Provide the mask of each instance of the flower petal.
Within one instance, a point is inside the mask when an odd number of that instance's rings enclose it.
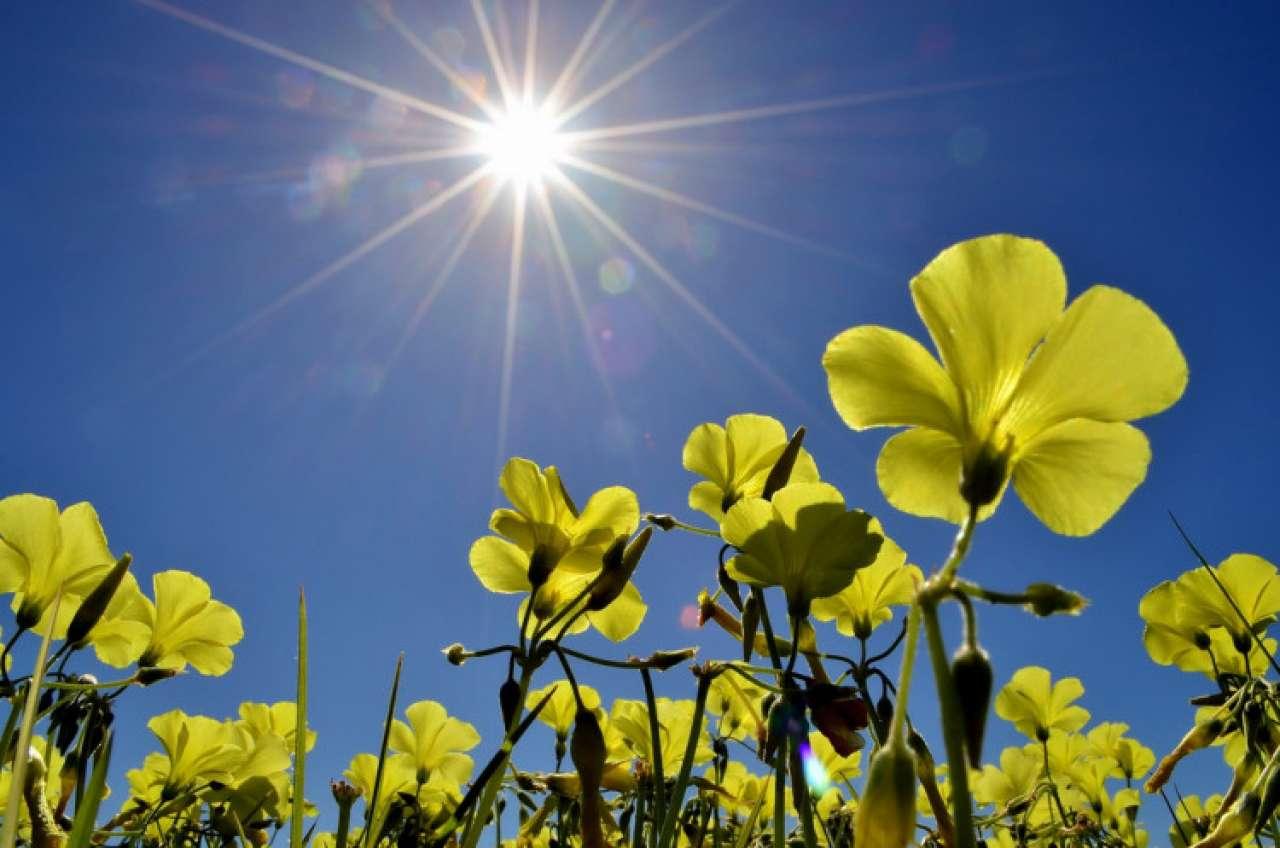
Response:
[[[921,425],[949,432],[958,432],[959,406],[955,385],[936,359],[916,340],[900,332],[877,326],[861,326],[844,331],[830,341],[823,356],[823,366],[827,373],[829,394],[838,413],[849,427],[860,430],[876,426]]]
[[[1074,419],[1053,426],[1036,437],[1016,460],[1013,476],[1015,489],[1028,508],[1051,530],[1064,535],[1081,536],[1093,533],[1109,520],[1144,478],[1151,455],[1146,437],[1137,429],[1127,424]]]
[[[729,480],[726,433],[724,428],[717,423],[707,422],[695,427],[687,439],[683,449],[683,466],[688,470],[705,477],[722,486],[727,484]]]
[[[1095,285],[1075,300],[1049,332],[1045,340],[1028,365],[1009,413],[1009,425],[1016,431],[1033,435],[1052,425],[1075,417],[1109,422],[1134,420],[1161,412],[1180,398],[1188,381],[1188,366],[1172,333],[1145,303],[1117,289]]]
[[[724,511],[720,508],[724,498],[724,492],[718,484],[706,480],[697,482],[689,491],[688,504],[690,508],[702,512],[718,522],[724,519]]]
[[[918,312],[928,328],[941,359],[960,392],[969,422],[982,429],[1000,412],[1017,383],[1030,354],[1061,315],[1066,299],[1066,280],[1061,264],[1051,250],[1040,241],[1008,235],[991,235],[959,243],[944,250],[911,281],[911,290]]]
[[[622,486],[611,486],[598,491],[591,496],[575,523],[570,534],[574,544],[598,544],[604,548],[620,535],[630,535],[635,532],[639,522],[639,508],[636,495],[632,490]]]
[[[961,445],[949,434],[926,428],[914,428],[891,437],[883,446],[877,462],[877,479],[886,499],[898,509],[915,515],[939,518],[955,523],[963,521],[969,510],[959,491],[962,460]]]
[[[788,437],[785,429],[779,421],[771,417],[757,414],[740,414],[727,418],[726,430],[729,468],[735,481],[742,482],[759,473],[767,474],[785,447]]]
[[[537,464],[525,458],[513,457],[506,463],[500,476],[499,484],[503,491],[516,509],[534,521],[544,523],[553,523],[556,516],[555,502],[552,498],[546,478]]]
[[[9,592],[20,588],[31,578],[30,571],[33,567],[41,571],[48,569],[57,551],[59,543],[59,513],[57,505],[53,500],[32,494],[18,494],[0,500],[0,591]],[[40,579],[44,574],[36,574],[33,579]]]
[[[484,536],[472,544],[469,556],[471,568],[485,588],[495,592],[510,593],[529,591],[531,587],[527,576],[528,558],[519,548],[503,539],[493,536]]]
[[[116,562],[108,547],[106,538],[97,513],[89,502],[80,502],[67,507],[61,514],[59,520],[61,543],[55,559],[54,572],[61,575],[65,581],[64,588],[67,594],[84,595],[92,591]]]
[[[600,633],[613,642],[621,642],[636,632],[643,620],[648,609],[635,585],[628,583],[618,597],[602,611],[588,613],[587,617],[590,622]]]

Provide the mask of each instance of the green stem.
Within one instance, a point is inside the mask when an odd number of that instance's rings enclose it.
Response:
[[[647,705],[649,731],[651,738],[652,770],[651,775],[654,784],[653,803],[653,813],[655,821],[662,821],[665,813],[665,780],[662,749],[656,703],[650,670],[644,667],[641,671]],[[652,834],[655,847],[658,835],[656,831]]]
[[[704,714],[711,681],[719,671],[705,668],[700,675],[690,730],[679,773],[661,824],[661,833],[657,845],[661,848],[670,848],[674,843],[674,837],[682,799],[687,788],[701,733]],[[463,848],[474,848],[473,844]]]
[[[968,781],[968,765],[964,747],[965,731],[961,708],[952,678],[938,618],[936,605],[929,600],[921,604],[924,624],[942,715],[942,727],[949,766],[948,778],[951,784],[951,798],[957,835],[957,848],[975,848],[975,832],[973,820],[973,808]]]
[[[977,520],[977,507],[971,507],[959,530],[951,552],[941,569],[920,590],[912,613],[922,619],[926,633],[940,706],[942,728],[948,761],[952,808],[956,831],[956,848],[976,848],[976,834],[973,819],[973,806],[968,781],[968,767],[965,752],[965,732],[963,715],[950,670],[949,659],[943,640],[938,615],[938,603],[951,594],[955,575],[969,550]],[[898,724],[903,711],[895,712],[894,723]],[[900,686],[900,702],[906,698],[905,690]]]
[[[492,772],[482,791],[473,815],[464,834],[461,848],[476,848],[479,838],[503,780],[505,768],[514,747],[513,738],[519,726],[525,700],[534,670],[532,664],[522,664],[519,682],[519,697],[500,750],[498,766]]]
[[[774,765],[775,774],[774,791],[773,846],[786,846],[785,831],[785,817],[786,813],[785,792],[785,777],[786,771],[788,739],[785,735],[779,746]]]
[[[905,721],[918,644],[921,619],[921,604],[917,601],[911,608],[908,615],[907,632],[899,677],[895,707],[890,726],[882,745],[896,744],[906,746]]]
[[[776,669],[781,670],[782,666],[776,640],[762,589],[758,587],[752,587],[751,592],[755,597],[760,613],[760,620],[763,627],[772,665]]]

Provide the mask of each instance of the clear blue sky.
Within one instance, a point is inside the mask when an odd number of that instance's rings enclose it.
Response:
[[[1144,590],[1192,565],[1164,513],[1173,508],[1215,561],[1236,550],[1280,559],[1275,540],[1277,296],[1276,21],[1268,4],[988,4],[984,6],[742,2],[574,121],[578,129],[840,96],[899,92],[875,102],[644,136],[645,148],[596,154],[598,162],[853,256],[838,259],[579,174],[578,181],[794,390],[780,393],[620,243],[557,200],[556,209],[607,366],[615,408],[597,380],[545,236],[531,228],[515,335],[507,451],[559,466],[577,496],[619,481],[637,490],[643,509],[687,514],[680,446],[695,424],[753,410],[807,425],[819,468],[929,569],[945,554],[950,528],[891,511],[874,485],[873,460],[886,433],[849,433],[831,410],[818,357],[832,334],[858,323],[883,323],[923,335],[907,295],[906,280],[943,246],[973,235],[1005,230],[1042,238],[1063,257],[1073,295],[1103,280],[1145,299],[1172,327],[1191,365],[1190,389],[1174,409],[1144,424],[1156,455],[1147,481],[1103,532],[1081,541],[1052,536],[1012,499],[978,533],[969,575],[999,588],[1051,579],[1094,600],[1083,618],[1040,623],[1012,610],[983,611],[983,635],[1002,681],[1029,662],[1083,678],[1094,719],[1125,721],[1153,749],[1167,750],[1191,718],[1184,699],[1206,685],[1146,659],[1136,605]],[[0,218],[4,249],[6,415],[0,416],[0,481],[4,492],[32,491],[98,505],[114,550],[135,552],[139,576],[170,567],[196,570],[242,615],[248,632],[226,679],[185,678],[130,697],[118,765],[134,764],[153,744],[141,720],[175,705],[224,717],[242,700],[292,697],[295,591],[307,587],[313,628],[314,798],[356,752],[374,750],[396,653],[405,651],[404,701],[433,697],[495,739],[501,663],[447,667],[437,649],[456,640],[477,647],[508,639],[515,601],[484,593],[467,567],[467,549],[498,502],[495,469],[511,225],[509,199],[499,203],[440,297],[390,368],[391,354],[462,223],[468,201],[458,200],[241,333],[227,332],[469,170],[467,160],[362,168],[360,163],[437,144],[447,126],[130,2],[13,5],[3,10]],[[234,1],[184,7],[406,93],[476,114],[404,40],[356,2],[267,4]],[[727,640],[679,629],[679,612],[713,576],[714,546],[670,535],[656,540],[637,578],[651,611],[629,652],[701,642],[710,656],[731,654]],[[584,76],[585,92],[693,23],[702,9],[674,1],[619,5],[602,32],[613,38]],[[486,72],[484,46],[466,3],[400,4],[407,24],[466,71]],[[585,4],[546,1],[539,52],[547,78],[560,67],[592,14]],[[600,267],[620,257],[635,274],[622,294],[600,286]],[[1212,753],[1189,790],[1223,788],[1226,780]],[[585,675],[614,695],[638,697],[637,681]],[[670,694],[693,691],[682,670],[662,683]]]

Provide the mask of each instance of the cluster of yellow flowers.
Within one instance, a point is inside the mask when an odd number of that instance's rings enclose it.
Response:
[[[637,495],[621,485],[602,488],[578,506],[556,467],[513,457],[498,480],[510,506],[496,509],[468,553],[471,569],[486,590],[518,596],[513,642],[478,650],[449,646],[450,663],[502,655],[508,672],[498,694],[505,735],[479,769],[471,754],[481,736],[435,701],[418,701],[386,721],[382,751],[358,754],[333,788],[338,827],[308,838],[320,848],[474,846],[491,823],[506,848],[660,848],[797,844],[866,848],[1013,846],[1145,848],[1150,837],[1139,816],[1143,793],[1160,791],[1179,762],[1201,748],[1220,744],[1234,779],[1224,795],[1179,798],[1169,839],[1181,848],[1250,844],[1280,805],[1280,712],[1267,667],[1280,671],[1267,629],[1280,613],[1280,574],[1262,558],[1241,553],[1160,584],[1142,599],[1143,640],[1154,662],[1209,676],[1216,690],[1197,700],[1196,725],[1162,761],[1120,722],[1089,723],[1081,681],[1034,666],[1018,669],[996,693],[991,661],[977,634],[979,605],[1016,605],[1037,616],[1080,613],[1084,598],[1048,582],[1000,592],[959,575],[979,523],[994,514],[1009,485],[1046,528],[1064,535],[1090,535],[1111,518],[1145,477],[1152,455],[1145,435],[1129,422],[1166,410],[1182,395],[1189,372],[1174,337],[1148,306],[1115,288],[1094,286],[1069,303],[1062,265],[1040,241],[997,234],[946,248],[911,281],[910,291],[937,355],[902,331],[856,326],[832,338],[822,359],[833,406],[850,428],[905,427],[883,445],[876,476],[890,505],[960,526],[953,550],[929,577],[871,514],[849,505],[804,446],[805,431],[753,413],[696,426],[683,446],[683,466],[698,477],[686,499],[698,522],[641,511]],[[139,668],[124,684],[147,683],[188,666],[204,674],[224,674],[242,633],[238,616],[191,573],[170,571],[153,575],[154,600],[142,593],[125,557],[112,556],[93,507],[20,494],[0,501],[0,589],[12,593],[17,629],[61,641],[54,662],[91,645],[102,663]],[[311,808],[291,796],[313,734],[297,738],[298,703],[244,704],[233,721],[169,711],[148,723],[163,748],[126,775],[130,791],[118,814],[98,831],[122,830],[134,846],[265,841],[291,817],[293,848],[302,848],[301,816]],[[694,665],[695,698],[656,697],[652,676],[692,660],[695,648],[616,660],[580,651],[568,637],[593,629],[616,644],[635,634],[647,611],[634,577],[656,531],[691,532],[716,544],[714,587],[698,595],[698,624],[718,626],[741,644],[741,656]],[[19,815],[31,840],[59,831],[69,798],[83,789],[84,767],[66,768],[69,739],[88,739],[119,693],[63,673],[58,665],[48,737],[34,739]],[[926,644],[938,697],[945,762],[937,762],[908,710],[919,642]],[[605,701],[572,670],[587,664],[641,677],[645,698]],[[551,728],[554,768],[529,771],[516,763],[517,747],[536,720]],[[991,707],[1029,740],[982,763],[984,729]],[[947,654],[938,615],[945,603],[964,616],[963,644]],[[564,674],[536,689],[533,678],[550,663]],[[20,685],[4,676],[18,716]],[[0,771],[0,797],[14,780]]]

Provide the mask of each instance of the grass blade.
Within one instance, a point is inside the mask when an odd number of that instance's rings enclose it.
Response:
[[[10,792],[5,809],[11,811],[18,810],[21,803],[29,749],[38,711],[39,692],[44,673],[53,631],[52,625],[42,639],[31,678],[27,689],[25,706],[18,736],[11,776]],[[0,848],[15,848],[19,815],[6,815],[0,833]],[[60,586],[51,606],[51,622],[56,621],[62,597],[62,590]]]
[[[107,773],[113,744],[113,736],[108,730],[95,760],[94,767],[82,798],[76,807],[73,826],[65,848],[88,848],[93,831],[100,803],[105,793]]]
[[[362,845],[369,846],[376,835],[371,836],[371,833],[380,822],[375,821],[375,817],[381,786],[389,740],[389,735],[394,719],[404,656],[402,652],[397,659],[379,753],[372,792],[366,807],[365,826],[361,841]]]
[[[298,646],[295,725],[295,741],[290,838],[290,848],[301,848],[304,844],[303,834],[306,744],[307,740],[307,616],[305,594],[300,587],[298,614]]]

